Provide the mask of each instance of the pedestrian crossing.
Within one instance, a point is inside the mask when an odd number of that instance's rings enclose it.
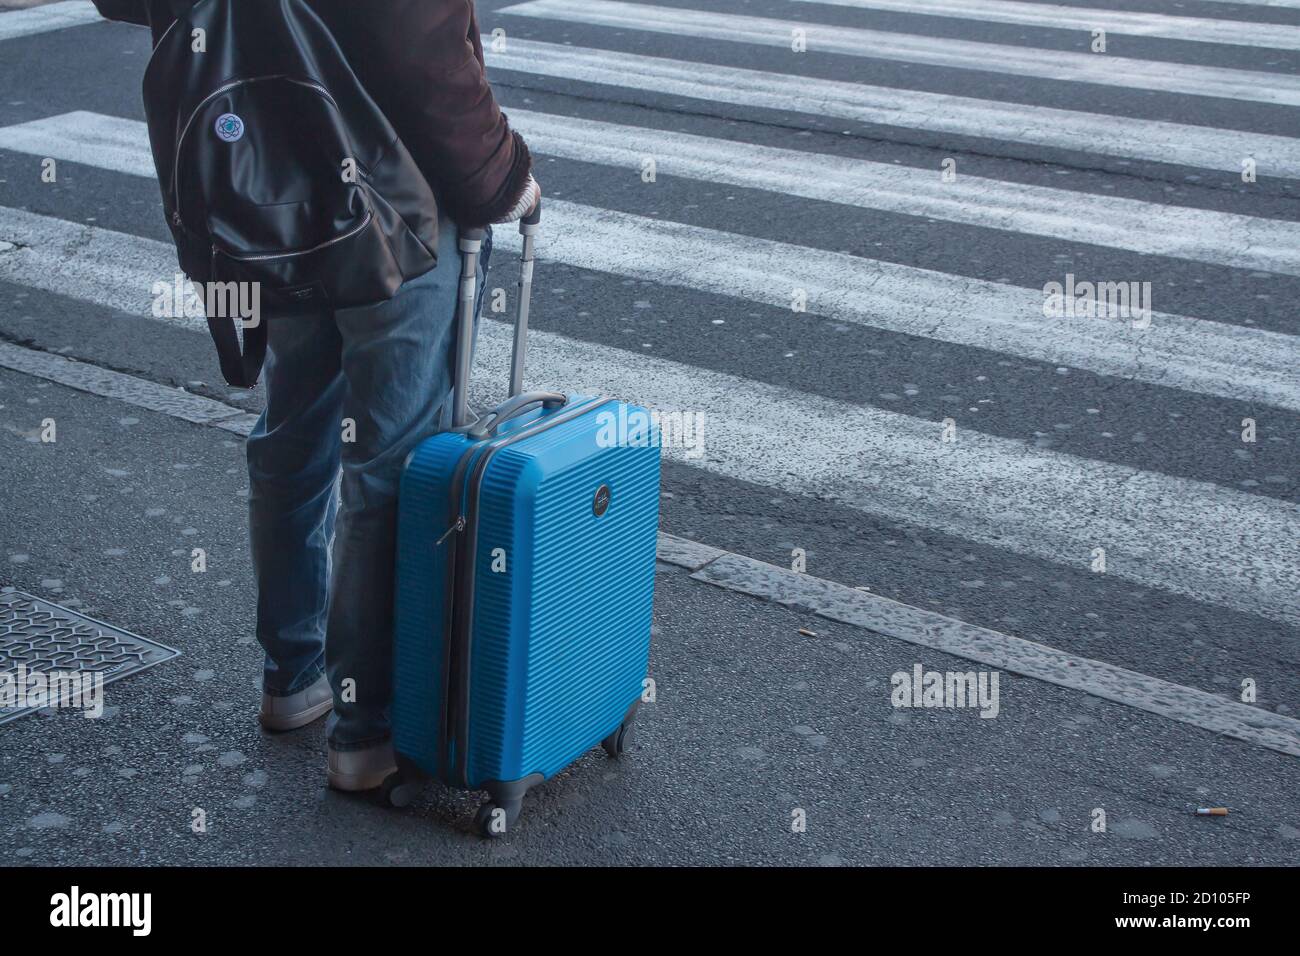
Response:
[[[510,109],[511,123],[525,133],[532,149],[549,156],[637,171],[647,157],[653,157],[661,174],[882,211],[1232,267],[1300,276],[1300,223],[1007,182],[966,174],[947,182],[930,170],[519,109]],[[0,128],[0,148],[95,166],[138,176],[154,176],[145,123],[80,110]]]
[[[782,48],[793,57],[815,52],[1061,81],[1081,82],[1171,93],[1181,93],[1292,106],[1300,105],[1300,76],[1157,61],[1138,60],[1116,55],[1034,49],[1030,47],[921,36],[785,19],[741,15],[605,0],[533,0],[504,8],[500,13],[621,29]]]
[[[787,308],[796,289],[803,290],[808,313],[862,326],[1000,352],[1037,361],[1228,398],[1245,398],[1300,412],[1300,337],[1180,315],[1154,313],[1147,329],[1121,319],[1064,318],[1053,322],[1048,336],[1040,291],[608,210],[568,201],[548,202],[548,229],[540,247],[549,260],[593,271]],[[0,147],[150,177],[154,174],[144,122],[74,112],[0,130]],[[536,151],[595,161],[603,142],[619,142],[620,131],[604,139],[591,123],[515,110],[511,117]],[[30,248],[61,248],[58,223],[0,210],[8,235]],[[1239,239],[1250,235],[1253,222],[1263,231],[1277,226],[1279,245],[1268,247],[1289,257],[1300,254],[1300,232],[1294,224],[1245,219]],[[645,132],[643,146],[678,160],[672,135]],[[552,122],[578,136],[573,150],[552,150]],[[641,155],[634,140],[628,152],[616,151],[612,164],[633,170]],[[1183,227],[1204,235],[1220,223],[1211,213],[1208,222],[1185,221]],[[1267,268],[1268,252],[1239,263],[1246,268]],[[977,225],[987,212],[976,204],[962,220]],[[55,262],[38,269],[43,276],[60,271]],[[1284,271],[1294,273],[1296,262],[1283,262]],[[674,174],[674,161],[667,162],[663,172]],[[695,263],[688,272],[680,267],[683,260]],[[1069,198],[1056,198],[1070,210]]]
[[[963,174],[948,182],[933,168],[761,143],[647,125],[647,111],[620,108],[656,96],[686,99],[701,113],[732,108],[858,121],[947,140],[954,137],[1126,161],[1132,170],[1183,165],[1236,190],[1244,158],[1253,158],[1260,179],[1300,179],[1300,138],[807,76],[801,59],[774,56],[770,71],[628,52],[621,39],[688,36],[751,48],[789,46],[791,28],[818,8],[802,3],[784,18],[632,3],[532,0],[496,11],[507,30],[503,43],[483,36],[490,69],[511,102],[506,110],[540,160],[589,165],[599,177],[637,177],[650,156],[660,177],[742,191],[756,205],[794,196],[854,215],[870,211],[1101,249],[1134,264],[1120,280],[1193,264],[1266,279],[1300,277],[1300,227],[1295,220]],[[1141,588],[1300,627],[1300,510],[1292,500],[1058,451],[981,430],[976,417],[957,421],[958,441],[944,441],[942,422],[717,369],[704,349],[689,363],[548,331],[534,335],[529,379],[632,399],[662,411],[705,410],[708,453],[684,463],[705,473],[934,531],[1053,566],[1086,570],[1103,546],[1109,575]],[[1245,402],[1292,428],[1300,411],[1300,324],[1279,332],[1232,315],[1153,313],[1146,329],[1122,320],[1045,317],[1043,290],[680,222],[669,206],[617,210],[568,197],[549,200],[541,257],[595,274],[785,309],[800,292],[808,315],[870,330],[1144,383],[1175,404],[1183,394],[1236,410]],[[809,29],[807,57],[835,55],[1008,75],[1190,97],[1217,96],[1287,108],[1300,105],[1300,84],[1293,75],[1103,57],[1057,51],[886,32],[865,27]],[[150,317],[153,284],[175,274],[175,252],[158,240],[10,207],[0,207],[0,281],[130,314]],[[1194,17],[995,0],[822,0],[845,10],[924,13],[927,18],[1074,29],[1093,13],[1115,32],[1216,44],[1294,50],[1298,29],[1216,19],[1200,4]],[[154,175],[142,122],[92,111],[49,109],[39,119],[0,126],[0,155],[80,164],[135,179]],[[541,77],[597,86],[616,103],[610,118],[526,102],[508,78]],[[481,383],[502,382],[509,351],[508,328],[488,321],[480,341]],[[566,44],[548,28],[572,24],[614,28],[608,48]],[[525,22],[548,39],[515,36]],[[518,237],[500,229],[499,244],[510,250]],[[170,320],[200,330],[201,319]],[[809,341],[810,353],[835,345]],[[1076,102],[1096,108],[1085,91]]]
[[[572,383],[576,390],[616,395],[665,412],[703,409],[707,424],[707,455],[696,461],[677,448],[664,450],[712,473],[800,495],[810,495],[1050,561],[1076,560],[1086,566],[1098,541],[1106,541],[1110,573],[1142,584],[1300,624],[1300,594],[1293,586],[1295,541],[1287,536],[1296,516],[1291,504],[1216,486],[1026,447],[1024,443],[970,431],[952,445],[940,441],[941,424],[642,355],[631,361],[623,351],[535,330],[530,339],[529,381]],[[173,249],[165,243],[7,209],[0,226],[22,249],[0,257],[0,279],[137,315],[150,315],[152,282],[175,272]],[[511,335],[507,326],[489,322],[482,335],[474,402],[494,402],[510,361]],[[548,207],[549,231],[569,234],[568,203]],[[798,455],[767,453],[780,436],[799,436]],[[502,230],[501,247],[515,252],[518,235]],[[195,330],[207,328],[200,317],[177,319]]]
[[[720,102],[740,107],[855,121],[933,134],[950,134],[985,141],[1049,148],[1081,154],[1240,173],[1244,159],[1253,159],[1259,177],[1300,178],[1300,138],[1009,102],[828,79],[508,37],[502,45],[493,46],[490,36],[484,53],[490,69],[596,84],[635,103],[633,92],[686,97],[700,111]]]

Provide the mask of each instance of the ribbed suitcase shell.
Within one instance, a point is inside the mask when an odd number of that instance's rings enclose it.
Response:
[[[479,500],[470,657],[467,785],[519,780],[537,772],[549,778],[615,730],[641,694],[648,664],[657,536],[660,464],[657,436],[641,445],[599,443],[604,416],[648,412],[617,402],[594,402],[591,411],[498,449],[484,471]],[[451,507],[451,486],[458,463],[474,443],[462,433],[447,432],[428,439],[410,456],[402,479],[398,539],[393,726],[395,748],[429,774],[459,784],[439,762],[444,698],[443,663],[447,636],[451,540],[436,544],[463,510]],[[508,423],[500,432],[503,437],[563,411],[536,411]],[[595,515],[593,498],[602,484],[610,488],[610,502],[603,516]],[[504,549],[506,571],[493,572],[494,549]]]

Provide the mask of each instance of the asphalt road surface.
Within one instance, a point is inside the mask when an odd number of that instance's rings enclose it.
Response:
[[[484,845],[468,832],[475,797],[430,790],[407,812],[325,791],[321,727],[278,738],[260,734],[239,436],[101,394],[74,379],[94,365],[256,413],[262,399],[223,386],[202,320],[153,318],[151,287],[176,273],[144,133],[139,80],[150,49],[146,30],[94,21],[85,2],[0,12],[0,583],[180,649],[182,656],[110,686],[107,719],[36,713],[0,725],[0,863],[1221,863],[1294,862],[1300,845],[1300,506],[1300,3],[1072,0],[1069,9],[1005,0],[675,0],[478,3],[493,87],[534,151],[548,206],[534,304],[530,384],[609,394],[703,417],[703,454],[666,448],[662,531],[787,569],[801,548],[807,575],[1055,650],[1210,695],[1235,714],[1243,699],[1277,735],[1271,745],[1215,731],[1204,718],[1162,715],[1005,661],[996,720],[965,710],[896,710],[889,697],[895,671],[972,669],[971,661],[702,580],[662,563],[652,666],[659,691],[634,754],[615,765],[595,753],[530,796],[523,826],[505,842]],[[1141,308],[1113,318],[1046,314],[1049,283],[1136,283]],[[489,314],[477,396],[498,397],[509,328]],[[508,255],[501,253],[488,286],[514,287]],[[207,550],[209,572],[190,574],[191,547]],[[1203,805],[1232,806],[1226,819],[1190,816]],[[194,807],[210,813],[207,834],[190,829]],[[58,379],[56,355],[86,363]],[[44,420],[58,422],[57,442],[40,440]]]

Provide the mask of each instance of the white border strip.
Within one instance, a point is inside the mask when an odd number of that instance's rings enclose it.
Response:
[[[217,401],[136,377],[58,355],[0,342],[0,366],[92,394],[114,399],[196,424],[214,425],[245,415],[241,410]]]
[[[830,581],[809,576],[732,553],[720,552],[692,570],[691,578],[781,604],[805,606],[820,616],[920,646],[1078,691],[1293,756],[1300,756],[1300,721],[1205,692],[968,623]],[[697,543],[673,538],[666,550],[661,542],[661,559],[690,568],[694,562],[709,556]]]

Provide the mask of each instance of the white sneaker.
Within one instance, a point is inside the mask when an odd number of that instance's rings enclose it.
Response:
[[[328,784],[335,789],[352,792],[368,790],[380,787],[386,778],[397,771],[394,748],[390,742],[359,750],[337,751],[331,747],[328,751]]]
[[[327,713],[333,706],[333,696],[327,677],[322,676],[318,681],[303,690],[288,696],[275,696],[264,693],[259,714],[259,721],[266,729],[274,731],[285,731],[302,727]]]

